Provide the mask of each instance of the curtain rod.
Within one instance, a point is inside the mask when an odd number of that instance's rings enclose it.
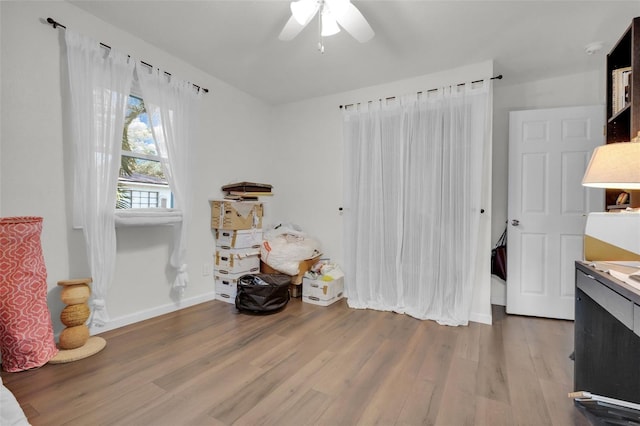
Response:
[[[58,26],[66,30],[67,27],[59,22],[55,21],[53,18],[49,17],[46,20],[47,23],[51,25],[55,30]],[[199,90],[201,90],[205,93],[207,93],[210,91],[208,89],[195,84],[192,85]],[[100,46],[110,50],[112,46],[109,46],[101,42],[100,41]],[[147,66],[153,69],[154,67],[150,64],[143,61],[139,61],[144,65]],[[172,75],[164,70],[164,74],[170,77]]]
[[[359,105],[362,103],[355,103],[353,104],[339,105],[339,108],[342,109],[351,106],[355,105]],[[494,76],[488,79],[491,80],[500,80],[504,77],[501,73],[500,75]],[[439,90],[440,89],[428,89],[430,90],[422,91],[418,91],[417,94],[419,95],[425,92],[431,92]],[[487,79],[478,79],[480,80],[476,80],[469,82],[472,84],[481,82]],[[395,96],[390,96],[392,97],[388,97],[384,98],[384,100],[390,100],[395,99]],[[468,83],[459,83],[454,86],[463,86]],[[375,101],[369,101],[366,103],[370,103]],[[379,101],[382,101],[382,99],[379,99]]]

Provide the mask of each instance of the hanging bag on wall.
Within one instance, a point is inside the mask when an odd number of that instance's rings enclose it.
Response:
[[[505,229],[495,246],[492,250],[491,257],[491,273],[502,279],[506,281],[507,275],[507,229]]]

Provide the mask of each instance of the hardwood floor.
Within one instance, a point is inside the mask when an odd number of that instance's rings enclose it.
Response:
[[[32,425],[300,425],[307,424],[330,425],[589,425],[567,394],[572,388],[573,322],[505,315],[502,307],[494,307],[494,325],[471,323],[466,327],[450,327],[393,313],[348,309],[344,300],[328,307],[314,306],[293,298],[283,312],[264,316],[239,314],[233,305],[214,301],[101,334],[108,341],[105,349],[93,357],[67,364],[46,365],[39,369],[17,373],[2,373],[2,381],[16,395]]]

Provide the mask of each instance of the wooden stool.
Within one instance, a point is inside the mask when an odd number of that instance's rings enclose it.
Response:
[[[93,281],[90,277],[89,278],[77,279],[58,281],[58,285],[63,287],[61,294],[61,300],[67,305],[62,311],[60,317],[62,324],[67,327],[60,333],[58,346],[60,350],[58,354],[49,363],[60,363],[69,362],[88,357],[102,350],[107,342],[101,337],[90,337],[89,329],[86,322],[90,316],[90,309],[88,303],[91,292],[89,284]]]

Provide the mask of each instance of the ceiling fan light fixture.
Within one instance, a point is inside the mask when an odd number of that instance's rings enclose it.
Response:
[[[299,0],[294,2],[291,2],[290,7],[293,16],[298,23],[303,26],[307,25],[316,13],[319,7],[318,1],[314,0]]]
[[[332,16],[338,21],[344,18],[347,13],[350,4],[350,0],[325,0],[324,8],[329,10]]]
[[[341,31],[335,19],[330,12],[325,9],[322,13],[321,18],[322,18],[321,27],[321,36],[324,37],[334,35]]]
[[[350,0],[295,0],[290,3],[291,15],[279,35],[279,40],[289,41],[296,37],[309,23],[318,14],[318,33],[322,52],[322,37],[333,35],[344,30],[360,43],[368,42],[375,34],[366,19],[358,9]]]

